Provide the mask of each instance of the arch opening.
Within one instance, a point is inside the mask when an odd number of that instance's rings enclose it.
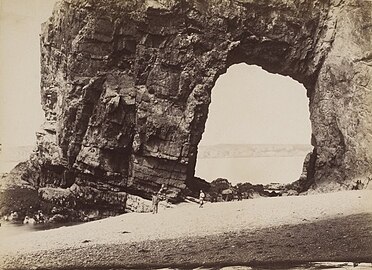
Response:
[[[267,72],[258,66],[241,63],[230,66],[226,73],[220,76],[212,90],[210,106],[204,132],[199,144],[195,172],[195,176],[210,182],[218,178],[224,178],[234,185],[240,183],[249,182],[253,184],[266,184],[273,183],[288,184],[299,179],[303,169],[303,165],[306,155],[313,149],[310,143],[311,135],[310,115],[305,86],[288,77]]]

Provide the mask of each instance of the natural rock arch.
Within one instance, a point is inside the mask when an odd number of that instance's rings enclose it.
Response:
[[[41,39],[42,60],[41,98],[46,120],[42,131],[38,133],[37,151],[30,159],[27,177],[37,187],[63,187],[83,196],[91,194],[104,204],[119,205],[126,200],[126,193],[148,196],[163,183],[167,183],[172,197],[176,197],[193,176],[198,147],[207,117],[211,91],[217,78],[232,64],[243,62],[258,65],[270,72],[290,76],[305,85],[310,102],[314,151],[308,163],[307,187],[332,189],[351,188],[357,178],[366,182],[372,171],[372,139],[371,24],[372,3],[368,1],[312,0],[296,1],[277,0],[263,1],[241,0],[191,0],[75,1],[65,0],[58,3],[51,18],[44,24]]]

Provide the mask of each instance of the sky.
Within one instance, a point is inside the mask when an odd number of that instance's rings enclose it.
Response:
[[[41,25],[51,14],[55,0],[0,0],[0,113],[0,143],[11,146],[26,145],[31,145],[35,143],[36,139],[35,133],[39,128],[43,119],[43,114],[40,103],[40,64],[39,35],[41,31]]]
[[[212,101],[205,131],[201,144],[206,145],[229,143],[247,144],[252,143],[272,143],[285,144],[290,143],[309,144],[311,131],[309,118],[308,101],[304,87],[297,82],[287,77],[276,75],[263,71],[260,67],[243,64],[238,64],[229,68],[226,74],[221,75],[212,91]],[[35,134],[42,124],[43,118],[40,102],[40,60],[39,37],[41,30],[41,25],[51,14],[55,0],[0,0],[0,102],[0,142],[5,146],[12,146],[33,145],[36,139]]]
[[[291,78],[267,72],[260,67],[242,63],[230,67],[227,72],[219,77],[212,91],[212,95],[206,127],[201,141],[201,145],[225,144],[310,144],[311,130],[308,100],[304,86]]]

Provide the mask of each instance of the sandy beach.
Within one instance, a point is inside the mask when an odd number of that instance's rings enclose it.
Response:
[[[161,208],[158,215],[131,213],[73,226],[43,231],[34,231],[15,235],[3,236],[0,245],[0,265],[5,269],[58,268],[62,269],[112,267],[154,267],[175,266],[190,267],[214,265],[248,265],[257,263],[282,262],[335,261],[372,262],[372,190],[362,190],[303,196],[264,198],[222,203],[207,203],[201,210],[195,203],[184,203],[167,208]]]

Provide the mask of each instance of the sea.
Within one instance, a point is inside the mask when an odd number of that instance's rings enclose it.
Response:
[[[11,171],[17,164],[28,159],[34,148],[34,146],[32,145],[20,146],[4,146],[0,145],[0,174],[7,173]]]
[[[223,178],[228,179],[230,183],[234,184],[248,182],[255,184],[284,183],[290,183],[299,179],[302,172],[304,159],[305,159],[306,153],[302,156],[289,156],[281,157],[277,156],[265,157],[224,158],[202,158],[197,160],[195,175],[210,182],[218,178]]]
[[[3,173],[7,173],[11,171],[20,161],[1,161],[0,159],[0,174]]]

